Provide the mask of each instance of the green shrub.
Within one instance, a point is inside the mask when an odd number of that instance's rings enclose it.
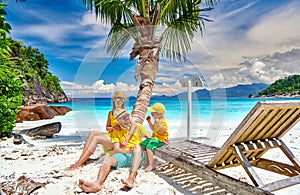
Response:
[[[298,95],[300,90],[300,75],[290,75],[290,76],[280,79],[276,81],[267,88],[260,92],[259,93],[258,95],[265,95],[269,96],[278,95],[283,95],[287,93],[293,94],[294,95]]]
[[[23,92],[24,86],[23,88],[23,83],[19,77],[19,72],[12,68],[12,66],[15,62],[15,59],[10,57],[10,50],[9,46],[10,44],[10,40],[6,35],[11,29],[10,24],[6,23],[6,19],[4,16],[7,14],[3,8],[7,5],[1,2],[0,3],[0,137],[6,136],[11,133],[15,123],[17,114],[19,109],[19,107],[22,103]]]
[[[14,70],[8,66],[2,65],[0,65],[0,137],[6,136],[11,133],[16,121],[16,117],[19,110],[19,108],[22,104],[23,90],[23,83],[16,72],[12,71]]]

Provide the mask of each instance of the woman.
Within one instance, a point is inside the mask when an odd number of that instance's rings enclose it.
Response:
[[[76,163],[67,168],[67,170],[73,170],[82,166],[87,159],[93,154],[97,146],[97,144],[101,144],[103,147],[104,151],[107,155],[111,155],[110,153],[113,149],[112,138],[111,138],[113,129],[114,130],[120,130],[121,128],[118,123],[115,119],[112,112],[118,108],[123,108],[124,110],[124,103],[127,99],[128,100],[123,92],[118,91],[117,90],[113,96],[112,95],[113,104],[113,108],[108,114],[107,122],[106,126],[107,134],[103,134],[99,132],[95,131],[91,131],[87,139],[80,157],[76,162]],[[132,136],[134,133],[136,127],[135,123],[132,119],[131,122],[130,120],[131,124],[132,124],[127,137],[125,139],[121,144],[122,146],[126,146],[127,145],[129,140]]]

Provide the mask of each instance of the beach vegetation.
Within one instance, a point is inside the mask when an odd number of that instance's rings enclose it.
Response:
[[[97,19],[112,26],[105,43],[107,53],[111,54],[113,59],[117,58],[125,46],[131,41],[133,41],[132,50],[129,59],[132,60],[136,58],[136,69],[134,77],[136,81],[140,80],[139,91],[131,114],[134,120],[139,123],[143,123],[145,116],[147,107],[150,101],[155,80],[158,69],[159,56],[165,56],[171,60],[176,61],[186,60],[186,55],[191,49],[191,44],[194,37],[194,33],[198,31],[203,32],[205,22],[212,22],[206,13],[212,10],[214,5],[219,1],[217,0],[171,0],[167,1],[161,0],[150,1],[146,0],[132,0],[124,1],[102,0],[83,0],[84,5],[90,10],[95,11]]]
[[[20,71],[14,68],[16,60],[11,57],[10,40],[7,35],[11,29],[10,25],[6,21],[5,15],[6,15],[4,8],[7,5],[1,2],[0,3],[0,137],[6,136],[10,134],[14,126],[16,119],[17,114],[19,110],[19,106],[22,104],[23,90],[24,89],[22,80],[20,76]]]
[[[300,75],[291,75],[281,79],[280,79],[276,81],[267,88],[258,93],[259,96],[268,96],[287,95],[300,95]]]
[[[4,64],[0,65],[0,125],[0,137],[6,136],[10,134],[15,124],[17,113],[19,112],[19,108],[22,104],[23,92],[24,86],[22,81],[17,71],[10,67]]]

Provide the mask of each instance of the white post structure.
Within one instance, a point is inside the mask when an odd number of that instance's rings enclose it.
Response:
[[[187,97],[188,95],[187,99],[188,101],[187,105],[188,103],[187,113],[188,111],[187,120],[187,136],[188,140],[191,140],[192,138],[191,120],[192,118],[192,91],[191,80],[186,81],[188,82],[188,92]]]
[[[192,111],[192,87],[202,87],[202,82],[199,76],[195,78],[184,78],[180,80],[180,83],[182,87],[187,87],[187,101],[188,99],[187,106],[187,138],[188,140],[192,140],[192,131],[191,127]]]

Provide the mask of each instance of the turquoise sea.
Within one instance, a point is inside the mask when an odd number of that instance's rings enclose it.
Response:
[[[300,101],[300,98],[229,98],[225,99],[196,99],[192,100],[192,136],[197,136],[200,131],[216,132],[226,130],[234,130],[258,101]],[[54,105],[66,106],[72,108],[73,112],[67,114],[64,119],[64,126],[75,128],[78,133],[94,130],[105,132],[106,121],[109,110],[111,110],[111,98],[88,98],[86,99],[75,99],[71,102],[56,104],[49,104]],[[187,100],[173,99],[154,99],[156,98],[150,100],[150,105],[156,102],[160,102],[164,104],[166,108],[166,112],[165,116],[168,123],[170,138],[184,137],[187,136]],[[135,99],[129,99],[125,105],[127,110],[131,111],[135,102]],[[144,121],[145,128],[150,131],[147,124]],[[150,114],[148,112],[146,116]],[[213,134],[214,137],[217,134]]]

